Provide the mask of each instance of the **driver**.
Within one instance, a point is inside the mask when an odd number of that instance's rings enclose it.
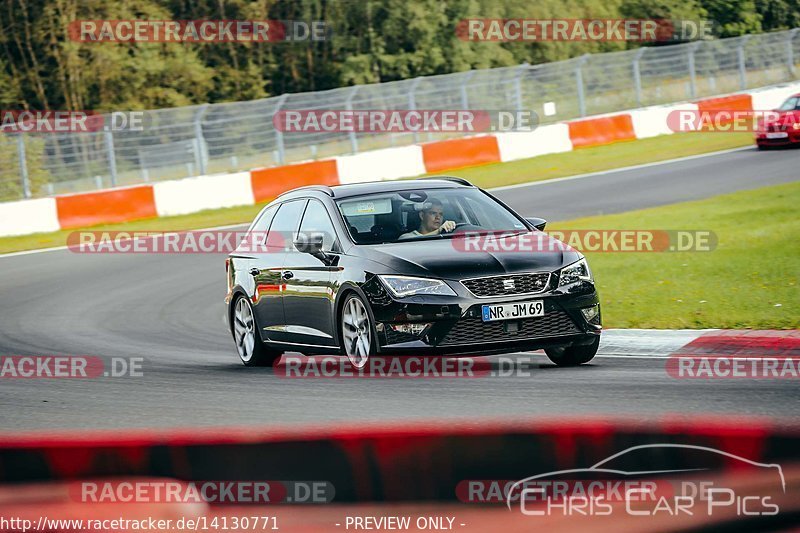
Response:
[[[401,235],[399,239],[405,239],[422,236],[427,236],[439,234],[443,232],[450,232],[454,230],[456,226],[455,222],[449,220],[443,222],[444,211],[442,202],[437,199],[429,198],[428,202],[426,202],[423,209],[419,214],[421,221],[419,229]]]

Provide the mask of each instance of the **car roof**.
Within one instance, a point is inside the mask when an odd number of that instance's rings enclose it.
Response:
[[[445,176],[432,178],[408,180],[392,180],[330,186],[322,186],[316,185],[294,189],[280,195],[279,199],[286,199],[302,197],[326,195],[337,199],[383,192],[423,189],[470,188],[475,188],[468,182],[460,178]]]
[[[455,181],[447,179],[416,179],[414,180],[397,180],[373,182],[353,184],[347,184],[331,187],[335,198],[342,198],[366,194],[393,191],[399,191],[421,189],[469,188],[474,187],[466,182]]]

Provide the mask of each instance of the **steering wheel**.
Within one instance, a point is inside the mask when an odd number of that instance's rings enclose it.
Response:
[[[462,229],[471,229],[480,230],[484,229],[479,226],[470,223],[464,222],[460,222],[455,224],[455,226],[453,230],[449,232],[440,232],[439,235],[440,237],[446,234],[454,234],[457,230]]]

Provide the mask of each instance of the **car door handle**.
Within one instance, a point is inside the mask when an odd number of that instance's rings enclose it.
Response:
[[[284,271],[282,274],[282,278],[286,280],[292,279],[293,277],[293,273],[290,271]]]
[[[259,275],[260,275],[260,269],[254,267],[249,270],[250,274],[255,277]]]

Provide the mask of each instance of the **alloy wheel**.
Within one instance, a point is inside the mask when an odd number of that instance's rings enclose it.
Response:
[[[238,352],[242,361],[247,362],[253,357],[256,339],[255,336],[255,323],[252,310],[245,298],[240,298],[237,303],[234,312],[234,336]]]
[[[359,298],[353,296],[345,305],[342,316],[344,348],[347,356],[352,364],[357,368],[363,368],[366,364],[369,357],[371,346],[371,325],[368,313],[364,305]]]

